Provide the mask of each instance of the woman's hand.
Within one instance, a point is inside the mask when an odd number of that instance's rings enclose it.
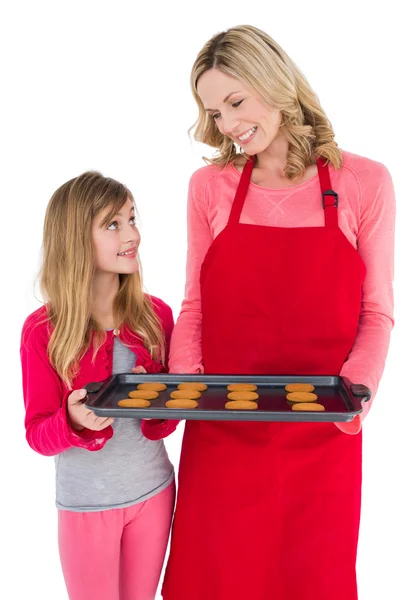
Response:
[[[69,396],[67,402],[67,410],[71,426],[75,431],[79,432],[86,428],[93,431],[101,431],[110,425],[114,422],[114,418],[98,417],[93,411],[89,410],[85,407],[85,399],[88,392],[84,389],[80,389],[72,392]]]

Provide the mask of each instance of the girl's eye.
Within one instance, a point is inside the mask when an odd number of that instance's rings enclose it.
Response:
[[[243,101],[244,100],[239,100],[241,101],[234,102],[232,105],[232,107],[236,108],[240,106]]]
[[[136,223],[136,217],[131,217],[130,219],[130,223],[131,225],[135,225]]]
[[[217,113],[213,113],[215,114],[211,115],[212,119],[217,120],[215,119],[219,118],[220,115]]]
[[[114,221],[108,225],[107,228],[109,230],[114,230],[116,229],[118,225],[116,221]]]

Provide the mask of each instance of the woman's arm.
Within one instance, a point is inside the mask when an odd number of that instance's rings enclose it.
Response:
[[[51,456],[58,454],[72,447],[79,447],[93,451],[100,450],[113,435],[113,431],[110,426],[101,431],[93,431],[86,429],[79,432],[75,431],[69,422],[67,411],[67,402],[70,392],[66,391],[58,375],[51,365],[47,353],[47,345],[48,341],[45,326],[32,324],[28,319],[23,328],[20,351],[22,368],[23,392],[26,411],[25,424],[27,441],[34,450],[42,455]]]
[[[393,316],[394,235],[395,229],[395,198],[393,184],[389,173],[383,165],[378,165],[379,172],[373,174],[379,183],[372,186],[360,181],[361,195],[361,204],[360,225],[357,238],[358,251],[366,266],[366,276],[363,286],[362,305],[357,336],[351,352],[340,373],[354,383],[364,384],[371,389],[372,397],[370,401],[366,403],[362,414],[349,423],[340,423],[336,425],[346,433],[358,433],[375,395],[382,375],[389,346],[390,334],[394,323]]]
[[[201,344],[201,325],[202,321],[200,295],[200,270],[204,259],[212,243],[213,239],[207,216],[206,182],[203,174],[205,170],[201,169],[192,176],[189,185],[187,212],[188,242],[186,272],[185,298],[172,336],[169,363],[170,372],[177,373],[189,373],[204,372],[203,366]]]

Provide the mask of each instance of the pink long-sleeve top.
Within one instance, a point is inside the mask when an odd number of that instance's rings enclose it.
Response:
[[[365,262],[367,273],[363,288],[361,312],[357,336],[352,350],[340,373],[355,383],[362,383],[370,388],[374,398],[384,369],[393,322],[393,292],[395,201],[393,185],[389,172],[383,164],[343,151],[343,166],[337,171],[330,167],[332,187],[339,195],[339,227]],[[231,164],[223,169],[212,164],[199,169],[191,176],[188,199],[188,243],[185,298],[172,336],[169,363],[170,372],[179,373],[203,372],[201,342],[200,268],[207,252],[214,239],[226,226],[241,173]],[[241,217],[240,222],[275,227],[324,227],[324,212],[322,207],[319,179],[317,175],[296,186],[279,189],[267,189],[251,182]],[[357,433],[371,405],[371,401],[364,405],[363,413],[351,422],[336,425],[347,433]],[[171,422],[168,432],[175,427]]]
[[[67,399],[71,392],[64,383],[50,363],[47,351],[52,328],[47,317],[47,308],[43,306],[34,312],[26,319],[22,330],[20,351],[22,368],[23,390],[26,411],[25,424],[27,441],[34,450],[42,455],[53,456],[73,447],[94,451],[101,450],[113,434],[113,427],[109,426],[101,431],[84,430],[79,432],[75,431],[70,424],[67,412]],[[81,360],[79,372],[72,383],[72,389],[80,389],[88,383],[102,381],[112,375],[112,362],[114,335],[112,331],[108,331],[106,340],[93,360],[93,342]],[[140,337],[126,327],[121,327],[120,338],[122,343],[130,347],[136,356],[136,366],[143,366],[148,373],[158,373],[166,370],[161,363],[152,359]],[[161,322],[165,337],[167,357],[174,323],[171,308],[158,298],[149,295],[155,311]],[[159,439],[165,436],[165,432],[176,427],[177,421],[164,422],[143,420],[142,425],[142,433],[150,439]]]

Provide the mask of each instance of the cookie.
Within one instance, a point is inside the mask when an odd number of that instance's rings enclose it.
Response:
[[[151,404],[149,400],[138,398],[126,398],[128,399],[123,399],[119,401],[117,403],[119,407],[128,408],[146,408],[150,406]]]
[[[230,401],[225,404],[225,408],[227,409],[234,410],[254,410],[258,409],[258,406],[256,402],[245,400],[237,400],[235,401]]]
[[[292,402],[312,402],[316,401],[318,397],[317,395],[313,393],[303,392],[291,392],[286,395],[287,400],[291,401]]]
[[[325,407],[323,405],[316,403],[306,403],[302,402],[304,403],[297,403],[292,406],[292,410],[297,411],[316,411],[320,412],[325,411]]]
[[[207,390],[208,386],[207,385],[203,383],[193,382],[184,382],[186,383],[181,383],[177,386],[179,391],[180,390],[194,390],[202,392],[203,391]]]
[[[311,384],[303,383],[293,383],[285,386],[285,390],[288,392],[312,392],[315,390],[315,386]]]
[[[144,383],[138,384],[137,389],[140,390],[146,390],[159,392],[164,391],[167,389],[167,385],[157,382],[146,382],[148,383]]]
[[[129,391],[128,396],[131,398],[137,398],[141,399],[152,400],[158,398],[159,395],[157,391],[147,390],[135,390],[130,392]]]
[[[257,386],[253,384],[239,383],[237,384],[231,384],[227,386],[228,391],[231,392],[251,391],[254,392],[257,390]]]
[[[199,391],[195,390],[191,389],[193,390],[176,390],[171,392],[170,394],[170,398],[173,399],[190,399],[192,400],[197,399],[201,397],[201,393]]]
[[[238,401],[252,401],[256,400],[260,397],[257,393],[250,391],[238,391],[234,392],[230,392],[227,396],[229,400]]]
[[[182,398],[178,399],[168,400],[165,405],[167,408],[176,409],[192,409],[197,408],[198,404],[197,400],[185,398]]]

